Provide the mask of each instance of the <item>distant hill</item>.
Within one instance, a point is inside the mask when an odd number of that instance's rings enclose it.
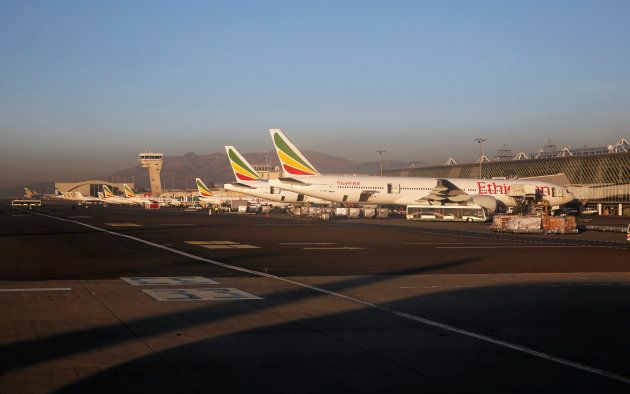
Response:
[[[225,152],[218,152],[204,155],[200,155],[190,152],[181,156],[165,156],[161,179],[164,189],[194,188],[194,178],[200,177],[208,184],[222,185],[224,183],[233,181],[233,175],[228,163]],[[377,175],[379,171],[379,161],[357,162],[315,151],[303,151],[309,160],[321,173],[342,174],[356,174]],[[133,167],[125,169],[109,174],[103,174],[89,178],[120,182],[126,181],[128,182],[135,181],[136,187],[140,189],[149,189],[148,170],[137,165]],[[53,193],[54,187],[54,181],[32,184],[18,185],[0,190],[0,197],[22,197],[24,185],[37,192]],[[279,165],[274,151],[264,152],[244,153],[245,158],[253,164],[269,163],[273,165]],[[383,169],[407,167],[413,165],[420,166],[425,164],[420,162],[405,162],[388,160],[383,162]]]
[[[233,175],[224,152],[200,155],[191,152],[181,156],[165,156],[161,179],[165,189],[180,189],[186,186],[192,189],[195,177],[200,177],[207,183],[218,185],[233,181]],[[377,175],[379,171],[379,161],[357,162],[315,151],[303,151],[309,160],[321,173],[344,173]],[[134,179],[138,188],[149,188],[148,171],[139,165],[107,175],[105,179],[118,181]],[[268,163],[274,165],[279,165],[274,151],[267,152],[244,153],[245,158],[252,164]],[[383,169],[406,167],[413,164],[421,166],[419,162],[383,161]]]

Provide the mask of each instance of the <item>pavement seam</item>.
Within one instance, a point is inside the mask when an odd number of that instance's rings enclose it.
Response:
[[[101,305],[104,308],[124,327],[138,340],[142,342],[147,349],[148,349],[155,355],[177,376],[195,393],[200,393],[180,372],[164,358],[161,351],[156,351],[143,337],[139,335],[123,320],[104,302],[93,292],[89,290],[81,280],[78,280],[79,285],[89,294],[93,296]]]
[[[350,302],[368,307],[429,326],[438,328],[467,337],[472,338],[531,356],[546,360],[561,365],[586,372],[630,385],[630,378],[608,371],[593,367],[532,349],[527,347],[491,337],[446,324],[380,305],[315,286],[267,273],[253,270],[232,265],[199,256],[173,248],[165,246],[133,236],[112,231],[82,222],[34,212],[34,214],[62,221],[73,223],[112,235],[129,239],[193,259],[231,270],[276,280],[342,299]]]

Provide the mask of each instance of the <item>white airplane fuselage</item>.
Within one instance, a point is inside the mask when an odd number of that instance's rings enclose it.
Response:
[[[225,184],[224,188],[228,190],[235,191],[255,197],[261,198],[273,202],[290,204],[301,203],[324,204],[330,204],[330,200],[325,200],[300,193],[298,193],[271,186],[268,181],[248,181],[242,186],[239,184]]]
[[[425,197],[430,195],[438,183],[438,178],[401,177],[359,176],[331,175],[317,175],[313,176],[294,177],[296,181],[276,179],[269,180],[270,185],[303,194],[339,203],[356,204],[367,204],[398,205],[403,206],[417,204]],[[516,199],[507,195],[512,185],[535,185],[543,199],[547,200],[551,206],[562,205],[573,201],[574,197],[562,186],[546,182],[519,179],[503,180],[452,178],[440,178],[445,179],[470,196],[491,196],[501,204],[508,207],[516,205]]]

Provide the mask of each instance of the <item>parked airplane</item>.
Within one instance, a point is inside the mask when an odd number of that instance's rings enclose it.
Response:
[[[84,196],[81,192],[75,191],[73,200],[78,203],[81,204],[101,204],[104,202],[102,198],[100,198],[89,196]]]
[[[330,201],[320,199],[270,186],[267,180],[263,179],[261,176],[239,152],[232,146],[225,146],[226,152],[236,180],[236,182],[223,185],[225,189],[240,192],[251,196],[261,198],[273,202],[285,204],[290,203],[301,203],[330,204]]]
[[[127,198],[118,196],[113,193],[109,186],[104,184],[103,186],[102,184],[103,189],[104,201],[108,203],[114,204],[131,205],[137,205],[139,204]]]
[[[24,187],[24,197],[28,199],[31,199],[35,197],[39,197],[40,196],[39,193],[30,191],[30,189],[26,187]]]
[[[244,198],[240,196],[227,197],[215,196],[203,182],[200,178],[196,178],[196,184],[198,189],[198,193],[199,201],[206,204],[220,205],[227,202],[242,200],[240,201],[246,201],[249,203],[263,203],[267,202],[258,198]]]
[[[286,136],[280,129],[269,129],[283,172],[289,176],[268,181],[270,185],[324,199],[347,204],[412,205],[422,203],[434,205],[452,204],[479,205],[493,212],[499,207],[516,206],[517,199],[508,195],[509,190],[516,185],[534,185],[540,197],[548,201],[551,206],[563,205],[573,201],[574,196],[562,186],[546,182],[519,180],[497,180],[458,178],[437,178],[325,175],[320,174],[308,160]]]
[[[156,204],[158,203],[155,199],[146,197],[142,197],[136,196],[135,192],[126,184],[123,184],[123,190],[125,198],[137,204],[138,205],[146,206],[150,204]]]

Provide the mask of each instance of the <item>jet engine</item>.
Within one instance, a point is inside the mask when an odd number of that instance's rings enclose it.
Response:
[[[485,195],[476,195],[472,197],[472,203],[480,206],[487,209],[489,213],[493,213],[497,210],[498,202],[494,197]]]

